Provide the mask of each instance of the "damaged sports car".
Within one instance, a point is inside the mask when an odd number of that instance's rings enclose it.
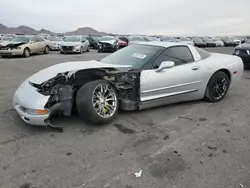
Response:
[[[129,46],[114,53],[106,57],[99,61],[94,60],[90,61],[68,62],[54,65],[38,72],[23,82],[14,95],[13,102],[14,107],[22,119],[29,124],[56,127],[50,123],[51,117],[55,114],[61,114],[65,116],[70,116],[74,106],[81,117],[90,122],[98,124],[103,123],[107,123],[114,119],[118,110],[133,111],[178,102],[203,99],[212,102],[218,102],[224,98],[230,88],[237,84],[241,79],[243,72],[243,64],[241,59],[236,56],[211,53],[187,44],[168,42],[155,42],[143,42],[139,44]]]

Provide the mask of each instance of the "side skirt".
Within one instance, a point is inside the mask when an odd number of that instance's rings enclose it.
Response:
[[[198,92],[198,90],[193,90],[184,93],[178,94],[173,95],[159,98],[145,101],[141,102],[141,105],[140,103],[139,108],[140,110],[153,107],[167,105],[167,104],[171,104],[180,102],[189,101],[195,100],[202,99],[202,98]]]

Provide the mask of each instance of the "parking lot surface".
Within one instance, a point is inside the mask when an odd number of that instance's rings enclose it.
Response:
[[[48,55],[34,55],[29,58],[0,58],[0,187],[7,188],[86,188],[199,188],[250,188],[250,109],[250,70],[245,70],[242,82],[235,88],[229,91],[226,97],[220,103],[209,103],[202,101],[189,102],[166,106],[135,112],[120,112],[117,119],[113,123],[103,126],[95,126],[87,124],[75,115],[71,117],[55,117],[52,123],[64,126],[64,133],[59,133],[50,129],[31,126],[23,123],[12,108],[11,102],[13,94],[21,82],[34,73],[44,68],[61,62],[100,59],[109,54],[105,53],[101,54],[91,49],[91,52],[78,55],[62,55],[57,52],[52,52]],[[214,48],[207,51],[231,54],[233,50],[232,48]],[[140,177],[136,177],[134,173],[139,173]]]

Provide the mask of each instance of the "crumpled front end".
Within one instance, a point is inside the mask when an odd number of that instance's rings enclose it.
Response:
[[[51,90],[47,90],[45,89],[41,90],[41,85],[35,84],[26,80],[18,89],[15,94],[13,100],[13,105],[15,109],[21,118],[27,123],[32,125],[45,126],[49,126],[54,128],[57,126],[53,126],[50,122],[50,119],[54,114],[61,113],[66,116],[70,116],[73,103],[73,87],[68,85],[58,85]],[[47,88],[44,84],[49,84],[46,82],[42,85],[43,88]]]
[[[13,98],[13,105],[15,109],[21,118],[27,123],[33,125],[45,126],[46,124],[45,120],[50,116],[50,111],[49,109],[45,109],[44,107],[47,102],[49,98],[49,96],[45,96],[41,94],[36,91],[36,88],[32,87],[26,79],[17,90]]]

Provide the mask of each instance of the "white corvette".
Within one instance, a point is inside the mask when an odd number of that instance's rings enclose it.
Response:
[[[110,55],[99,61],[90,61],[68,62],[55,65],[47,68],[38,72],[23,82],[14,95],[13,102],[14,107],[22,119],[29,124],[59,128],[59,126],[51,125],[50,120],[51,116],[57,113],[67,116],[71,115],[72,107],[75,106],[80,116],[93,123],[106,123],[113,119],[117,113],[119,109],[133,111],[161,105],[184,101],[204,99],[211,102],[217,102],[223,99],[227,93],[228,89],[234,86],[241,80],[243,72],[243,63],[241,59],[236,56],[211,53],[187,44],[168,42],[155,42],[143,42],[139,44],[129,46]]]

